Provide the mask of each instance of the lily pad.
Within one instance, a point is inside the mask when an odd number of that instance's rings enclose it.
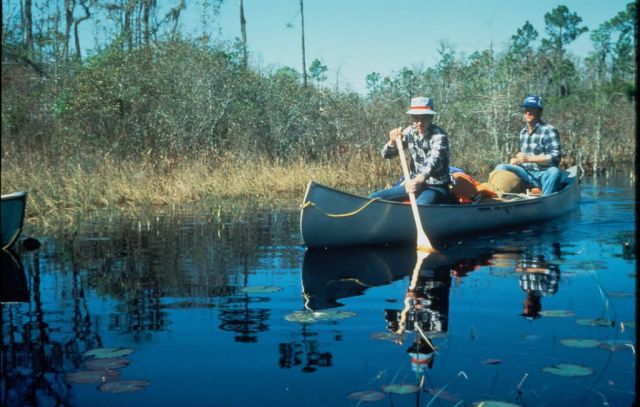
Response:
[[[282,290],[282,288],[281,287],[273,286],[267,286],[260,285],[256,286],[249,286],[239,289],[239,292],[250,294],[262,294],[278,292]]]
[[[138,392],[144,390],[151,382],[144,380],[119,380],[105,383],[99,386],[97,390],[108,393],[129,393]]]
[[[520,407],[519,405],[507,402],[498,401],[492,400],[486,400],[482,401],[474,402],[473,406],[480,407]]]
[[[454,394],[447,392],[446,390],[433,388],[427,388],[426,391],[435,398],[437,397],[439,399],[453,402],[457,402],[460,401],[460,397]]]
[[[320,321],[332,321],[349,318],[353,317],[357,315],[355,312],[345,311],[318,311],[314,312],[304,311],[296,311],[284,317],[286,320],[291,322],[308,323],[314,323]]]
[[[109,380],[112,380],[120,376],[120,372],[116,370],[104,369],[102,370],[84,370],[65,374],[65,381],[70,384],[78,384],[99,383],[103,383]]]
[[[314,323],[318,321],[314,316],[312,312],[300,311],[296,311],[286,316],[285,315],[285,320],[290,321],[288,322],[309,323]]]
[[[612,321],[607,319],[599,318],[592,319],[586,318],[582,318],[584,319],[579,319],[575,322],[580,325],[589,326],[611,327],[615,324],[615,321]]]
[[[359,391],[348,394],[347,397],[349,399],[363,401],[377,401],[383,399],[385,396],[385,394],[381,392],[370,390],[366,391]]]
[[[593,369],[588,367],[574,364],[568,364],[562,363],[556,365],[543,368],[542,371],[548,373],[561,376],[570,377],[579,377],[592,375],[595,371]]]
[[[420,391],[420,387],[414,384],[405,383],[396,384],[386,385],[381,386],[383,392],[388,393],[402,395],[411,394]]]
[[[548,317],[571,317],[576,315],[573,311],[565,310],[546,310],[540,312],[540,315]]]
[[[134,351],[133,349],[125,348],[95,348],[97,349],[89,350],[82,354],[83,358],[99,358],[97,359],[106,358],[114,358],[127,356],[133,353]]]
[[[391,332],[374,332],[376,333],[372,333],[369,337],[372,339],[377,340],[381,340],[395,342],[399,335]]]
[[[568,338],[560,340],[560,343],[568,347],[581,348],[594,348],[599,346],[600,342],[596,340],[592,339],[581,339]]]
[[[86,368],[91,370],[112,369],[118,369],[123,368],[127,366],[131,363],[129,359],[123,358],[94,358],[86,361],[85,366]]]

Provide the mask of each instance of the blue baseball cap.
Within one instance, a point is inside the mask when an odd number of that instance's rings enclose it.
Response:
[[[524,100],[521,106],[521,107],[525,108],[527,107],[532,108],[543,109],[543,101],[542,97],[535,95],[528,95]]]

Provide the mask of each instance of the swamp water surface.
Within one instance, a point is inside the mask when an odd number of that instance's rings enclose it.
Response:
[[[178,213],[87,223],[65,236],[34,236],[43,243],[39,251],[20,250],[15,259],[3,254],[2,271],[23,268],[27,292],[11,291],[19,302],[1,305],[1,406],[354,406],[359,405],[424,406],[517,405],[536,406],[631,406],[635,401],[636,329],[635,189],[628,180],[583,179],[580,211],[535,227],[447,242],[441,251],[426,258],[417,268],[415,248],[378,247],[307,251],[300,243],[298,207],[235,211],[212,209],[206,213]]]

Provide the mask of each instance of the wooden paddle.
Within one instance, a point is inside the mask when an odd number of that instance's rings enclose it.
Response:
[[[435,250],[424,231],[419,214],[415,196],[415,193],[408,193],[417,231],[417,250],[425,252],[434,252]],[[398,150],[405,180],[406,181],[410,180],[409,171],[403,149],[402,139],[402,135],[398,135],[396,138],[396,142]]]

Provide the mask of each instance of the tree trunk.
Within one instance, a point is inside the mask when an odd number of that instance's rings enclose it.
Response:
[[[306,89],[307,85],[307,73],[306,69],[305,46],[304,24],[303,1],[304,0],[300,0],[301,27],[302,49],[302,67],[303,81],[303,85]]]
[[[240,19],[242,39],[243,49],[243,66],[246,68],[248,65],[247,42],[246,21],[244,13],[243,0],[240,0]]]
[[[80,3],[83,8],[85,12],[84,16],[76,20],[74,24],[74,34],[76,54],[76,59],[81,62],[81,48],[79,36],[78,27],[81,22],[86,20],[91,17],[90,8],[92,4],[87,5],[86,2],[88,0],[81,0]]]
[[[25,44],[28,50],[33,54],[34,50],[33,28],[33,24],[32,7],[33,7],[32,0],[25,0],[24,7],[24,28],[26,36],[25,39]]]
[[[73,16],[76,4],[74,0],[64,0],[65,14],[65,29],[64,34],[63,55],[63,59],[65,62],[69,62],[69,53],[70,34],[73,26],[74,20]]]

